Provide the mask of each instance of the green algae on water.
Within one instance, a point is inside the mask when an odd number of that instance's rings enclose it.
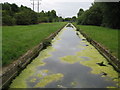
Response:
[[[67,88],[65,86],[61,85],[57,85],[58,88]]]
[[[81,61],[80,64],[90,67],[92,69],[91,72],[91,73],[96,74],[101,74],[102,76],[102,73],[107,73],[107,75],[103,77],[106,77],[107,76],[113,79],[114,82],[114,79],[118,77],[118,72],[116,72],[112,66],[108,64],[108,62],[105,57],[102,56],[92,45],[87,42],[84,43],[88,45],[87,48],[85,45],[85,49],[79,52],[77,52],[77,55],[80,56],[86,56],[90,58],[90,60],[86,61]],[[107,66],[100,66],[96,63],[102,63],[100,62],[105,62],[103,63]]]
[[[34,75],[34,73],[36,70],[36,64],[37,66],[39,62],[39,67],[40,65],[43,66],[44,64],[46,64],[41,61],[35,62],[37,61],[33,62],[29,65],[28,65],[26,69],[23,70],[19,76],[18,75],[14,81],[13,79],[12,85],[11,83],[10,88],[27,88],[27,84],[26,80],[33,75]]]
[[[55,74],[54,74],[43,77],[44,78],[40,80],[40,82],[35,85],[35,88],[42,87],[44,87],[48,84],[52,82],[60,80],[63,76],[63,74],[59,73]]]
[[[34,78],[30,78],[30,82],[33,83],[38,79],[35,78],[42,78],[46,75],[48,75],[46,74],[50,71],[46,70],[42,70],[39,72],[35,75],[34,74]]]
[[[71,81],[71,86],[74,87],[76,86],[78,82],[74,81],[72,83]]]
[[[34,76],[36,76],[36,77],[40,78],[46,75],[48,75],[46,74],[50,71],[46,70],[42,70]]]
[[[109,86],[107,87],[105,88],[115,88],[117,87]]]
[[[73,64],[82,60],[83,60],[83,59],[79,57],[74,55],[75,56],[72,55],[70,56],[59,57],[61,58],[59,59],[68,63]]]
[[[30,82],[34,82],[38,79],[34,78],[31,80],[30,81]]]
[[[118,77],[118,73],[114,70],[112,66],[108,64],[107,60],[101,55],[98,53],[99,52],[93,49],[86,49],[81,52],[76,53],[80,56],[82,55],[83,57],[85,54],[91,59],[88,61],[81,61],[80,63],[91,68],[92,68],[92,69],[91,73],[96,74],[101,74],[103,72],[107,73],[107,76],[114,78]],[[99,62],[105,62],[103,63],[107,66],[100,66],[96,63],[101,63]]]
[[[116,72],[112,66],[108,64],[108,62],[105,57],[104,57],[95,49],[96,48],[92,46],[89,42],[85,41],[81,41],[83,45],[84,44],[89,46],[84,46],[84,49],[76,53],[78,57],[79,55],[81,58],[81,56],[90,58],[90,60],[85,61],[81,60],[83,61],[80,61],[80,64],[90,67],[92,69],[91,72],[91,73],[96,74],[101,74],[102,76],[102,77],[106,77],[107,76],[107,77],[112,78],[113,81],[117,82],[117,86],[118,84],[118,72]],[[103,61],[106,66],[100,66],[96,63],[101,63],[101,61],[102,63]],[[79,37],[83,39],[87,39],[85,38],[78,32],[79,33]],[[102,74],[102,73],[106,73],[107,75],[105,76],[103,75]]]
[[[35,74],[37,67],[45,65],[46,64],[42,61],[45,59],[51,56],[51,54],[47,54],[51,51],[54,51],[55,49],[51,47],[48,47],[48,48],[40,52],[39,56],[32,61],[31,64],[30,64],[26,67],[27,68],[23,70],[19,76],[18,75],[14,81],[13,79],[12,85],[11,83],[10,88],[27,88],[27,79]]]

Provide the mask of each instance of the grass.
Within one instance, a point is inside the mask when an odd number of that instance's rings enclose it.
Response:
[[[30,49],[31,49],[35,46],[37,45],[52,33],[56,31],[66,24],[67,23],[62,22],[56,23],[46,23],[34,25],[20,26],[3,26],[2,29],[2,62],[3,66],[9,64],[13,61],[17,59],[26,52]]]
[[[78,29],[79,28],[91,38],[99,43],[111,52],[111,54],[117,57],[118,57],[118,51],[120,51],[120,48],[118,48],[118,33],[120,33],[120,30],[116,29],[112,29],[98,26],[94,26],[84,25],[77,25]]]

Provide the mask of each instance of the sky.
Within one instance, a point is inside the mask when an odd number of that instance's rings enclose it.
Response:
[[[89,9],[89,8],[94,1],[95,0],[40,0],[40,11],[44,10],[45,11],[55,10],[56,11],[58,16],[62,16],[64,18],[69,17],[76,16],[80,8],[83,8],[85,10]],[[17,4],[19,6],[23,5],[31,8],[32,10],[33,8],[32,4],[33,0],[0,0],[0,3],[6,2],[13,3]],[[38,2],[37,1],[39,0],[35,0],[35,11],[37,11],[37,4]]]

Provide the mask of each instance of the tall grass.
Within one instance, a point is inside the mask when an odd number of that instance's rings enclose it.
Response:
[[[48,23],[44,24],[46,23],[36,25],[20,26],[3,26],[2,29],[2,36],[3,34],[2,39],[2,61],[3,65],[9,64],[14,60],[15,60],[26,52],[30,49],[37,45],[38,44],[48,36],[52,33],[59,29],[64,25],[66,24],[62,22],[60,23]]]
[[[114,55],[117,57],[118,57],[118,52],[120,49],[119,47],[118,49],[118,33],[120,33],[120,30],[116,29],[112,29],[98,26],[93,26],[81,25],[77,25],[80,29],[94,40],[96,40],[98,42],[107,49]]]

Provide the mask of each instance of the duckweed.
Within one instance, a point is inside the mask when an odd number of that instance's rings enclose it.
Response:
[[[11,88],[27,88],[27,84],[26,81],[29,77],[33,75],[36,70],[36,64],[40,63],[38,64],[41,65],[41,66],[45,64],[46,63],[44,63],[41,61],[36,61],[38,62],[34,61],[36,62],[32,62],[32,64],[28,65],[26,69],[22,71],[20,75],[17,77],[16,77],[15,81],[14,79],[10,87]]]
[[[115,87],[109,86],[106,88],[117,88]]]
[[[48,47],[48,48],[42,51],[37,58],[34,59],[32,63],[27,66],[26,69],[24,69],[18,77],[16,77],[15,81],[14,79],[11,85],[10,84],[10,88],[27,88],[27,79],[35,74],[36,70],[36,69],[38,66],[42,66],[46,64],[41,60],[43,60],[51,56],[52,55],[48,54],[49,51],[53,51],[56,50],[52,47]],[[46,72],[48,71],[43,71]],[[42,75],[37,75],[40,76]]]
[[[36,80],[36,78],[32,78],[34,79],[30,80],[30,82],[35,82]]]
[[[57,85],[58,88],[67,88],[62,85]]]
[[[75,82],[74,80],[72,83],[71,81],[71,86],[75,87],[77,84],[76,80]]]
[[[44,75],[40,74],[37,74],[36,77],[42,77]]]
[[[48,73],[50,71],[46,70],[42,70],[43,73]]]
[[[47,70],[42,70],[35,76],[39,78],[40,78],[44,76],[46,76],[49,71]]]
[[[35,88],[42,87],[44,87],[48,84],[52,82],[60,80],[63,76],[63,74],[59,73],[58,74],[54,74],[46,76],[42,79],[41,78],[40,82],[35,85]]]
[[[91,70],[92,68],[91,73],[96,74],[102,74],[103,72],[107,73],[107,76],[113,78],[111,79],[115,80],[113,79],[118,77],[118,74],[111,65],[109,65],[107,60],[97,51],[94,47],[87,42],[84,43],[90,46],[86,47],[85,48],[85,49],[79,52],[77,52],[77,55],[80,56],[86,56],[90,58],[90,60],[88,61],[81,61],[80,64],[82,64],[91,68]],[[102,63],[100,62],[105,62],[103,63],[107,66],[100,66],[96,63]]]
[[[73,64],[82,60],[83,60],[83,59],[77,56],[71,56],[73,55],[69,56],[60,57],[60,60],[64,61],[68,63]]]

